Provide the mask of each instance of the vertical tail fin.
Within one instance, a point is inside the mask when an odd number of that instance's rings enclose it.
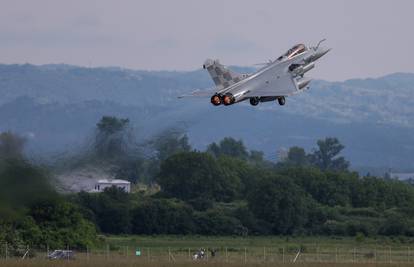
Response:
[[[202,67],[208,71],[216,86],[218,90],[224,89],[230,86],[231,85],[236,83],[243,79],[244,77],[243,75],[230,70],[221,64],[220,64],[218,60],[207,59]]]

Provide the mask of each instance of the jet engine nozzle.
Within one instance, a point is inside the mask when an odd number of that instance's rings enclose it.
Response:
[[[216,94],[212,96],[211,99],[211,103],[216,106],[220,106],[218,105],[222,104],[221,98],[220,95]]]
[[[231,93],[228,93],[224,95],[222,99],[223,104],[226,105],[230,105],[234,103],[235,102],[235,98],[234,97]]]

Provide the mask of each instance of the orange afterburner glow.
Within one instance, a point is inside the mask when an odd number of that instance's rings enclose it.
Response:
[[[223,101],[224,105],[229,105],[233,103],[233,101],[232,96],[226,95],[224,96],[223,97]]]
[[[211,98],[211,103],[216,106],[220,105],[221,104],[221,100],[219,96],[217,95],[213,95]]]

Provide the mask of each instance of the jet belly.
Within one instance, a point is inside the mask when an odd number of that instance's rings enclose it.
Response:
[[[243,101],[249,98],[246,94],[256,91],[257,89],[265,87],[272,83],[276,76],[272,74],[273,67],[271,67],[258,72],[257,74],[253,74],[252,77],[240,82],[240,84],[237,84],[227,90],[225,94],[233,97],[233,102],[235,103]]]

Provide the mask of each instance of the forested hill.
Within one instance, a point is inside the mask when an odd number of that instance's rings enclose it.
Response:
[[[311,89],[300,95],[287,99],[287,106],[281,107],[273,103],[265,103],[256,107],[245,105],[214,108],[207,99],[177,99],[178,95],[197,89],[212,87],[212,83],[206,72],[202,70],[187,72],[139,71],[116,68],[85,68],[63,65],[51,65],[37,66],[27,65],[0,65],[0,131],[11,130],[28,137],[28,150],[33,154],[62,152],[84,144],[97,121],[105,114],[130,119],[140,137],[144,139],[169,127],[180,127],[186,130],[193,146],[202,149],[213,141],[229,136],[243,139],[249,148],[263,150],[267,157],[274,160],[277,148],[298,145],[310,150],[317,139],[327,136],[337,136],[346,146],[345,154],[355,166],[371,166],[409,170],[413,168],[414,138],[414,74],[397,73],[375,79],[359,79],[337,82],[315,81],[311,83]],[[234,68],[245,73],[253,70],[248,68]]]

